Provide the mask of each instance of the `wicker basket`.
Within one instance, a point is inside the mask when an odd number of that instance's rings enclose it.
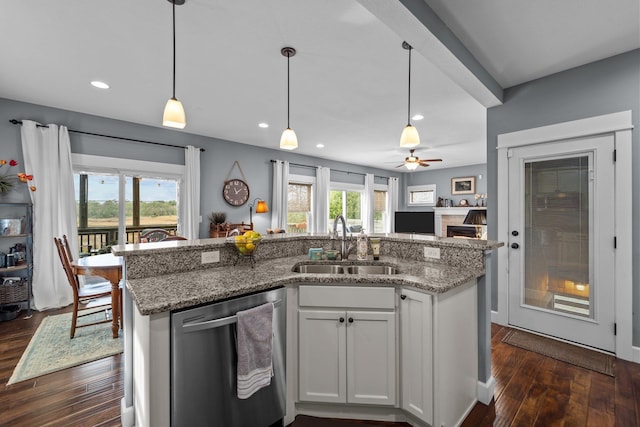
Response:
[[[17,302],[26,301],[28,298],[28,289],[27,282],[24,278],[20,280],[5,280],[3,284],[0,285],[0,304],[9,304]]]

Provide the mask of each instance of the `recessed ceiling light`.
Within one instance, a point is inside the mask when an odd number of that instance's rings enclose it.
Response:
[[[324,144],[320,143],[316,144],[316,147],[319,148],[324,148],[325,146]]]
[[[262,122],[257,125],[261,128],[268,128],[269,126],[269,124],[264,122]]]
[[[416,115],[412,116],[412,120],[418,121],[424,119],[424,116],[420,114],[414,114]]]
[[[109,84],[106,83],[101,81],[95,80],[93,81],[91,81],[91,85],[97,88],[102,89],[108,89],[110,88]]]

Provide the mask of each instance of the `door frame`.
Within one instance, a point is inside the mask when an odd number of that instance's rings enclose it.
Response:
[[[632,183],[632,117],[631,110],[502,134],[497,137],[498,164],[497,171],[497,240],[509,244],[508,223],[508,152],[511,148],[602,134],[613,134],[615,148],[617,155],[614,174],[615,182],[625,182]],[[615,189],[615,232],[617,243],[614,266],[616,273],[614,283],[615,301],[615,320],[617,327],[617,333],[615,337],[615,352],[617,357],[629,361],[640,362],[640,348],[634,349],[632,343],[633,330],[632,309],[633,300],[632,255],[632,215],[632,199],[627,186],[617,185]],[[502,325],[508,325],[509,314],[508,295],[509,290],[508,251],[502,250],[497,252],[498,311],[492,311],[492,321]]]

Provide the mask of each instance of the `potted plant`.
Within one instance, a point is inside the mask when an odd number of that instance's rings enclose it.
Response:
[[[210,223],[210,237],[214,238],[215,237],[225,237],[226,213],[224,212],[213,212],[208,216]]]

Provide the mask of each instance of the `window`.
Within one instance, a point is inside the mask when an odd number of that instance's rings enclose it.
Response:
[[[332,225],[335,218],[339,215],[343,215],[347,224],[347,232],[359,232],[362,228],[362,191],[346,190],[333,189],[335,190],[330,190],[329,199],[329,219],[328,223]],[[340,223],[338,227],[342,227]]]
[[[289,182],[287,191],[288,195],[287,212],[287,233],[306,233],[310,228],[309,219],[311,214],[312,184],[306,183],[295,183]]]
[[[137,243],[140,231],[146,228],[162,228],[175,233],[179,221],[178,210],[178,197],[179,187],[184,171],[184,166],[180,165],[76,154],[71,154],[75,172],[74,177],[75,195],[78,218],[78,232],[80,246],[85,250],[97,251],[108,250],[110,245],[118,243]]]
[[[388,201],[387,197],[388,193],[387,190],[374,190],[373,213],[373,228],[374,226],[373,233],[382,233],[387,232],[386,227],[386,218],[388,214],[387,209]]]
[[[411,206],[435,206],[436,202],[436,187],[437,186],[434,184],[429,185],[407,186],[408,192],[408,202],[407,204]]]

